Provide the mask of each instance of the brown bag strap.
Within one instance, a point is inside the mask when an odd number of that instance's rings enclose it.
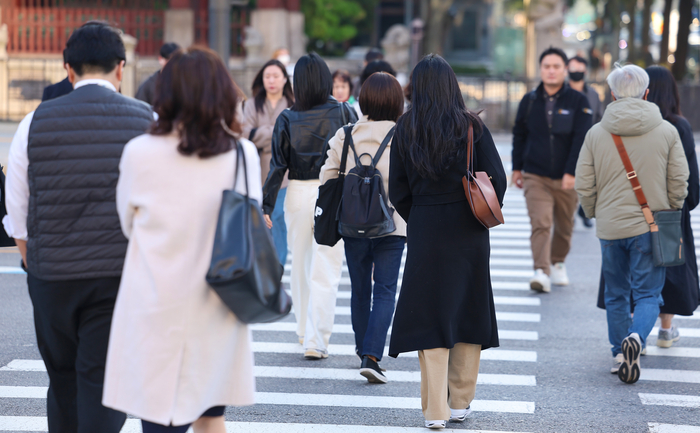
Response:
[[[474,172],[473,164],[473,127],[470,120],[468,132],[467,156],[467,165],[468,173],[473,176]]]
[[[621,158],[626,171],[626,176],[629,179],[636,197],[642,209],[646,221],[649,225],[652,232],[658,231],[653,215],[648,205],[647,200],[643,191],[636,172],[633,167],[620,136],[615,134],[611,134],[616,147]]]

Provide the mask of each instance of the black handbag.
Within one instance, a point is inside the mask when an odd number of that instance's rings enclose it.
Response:
[[[314,213],[314,237],[318,245],[335,246],[341,238],[338,228],[339,209],[342,200],[345,176],[346,163],[353,125],[344,126],[345,137],[340,164],[338,178],[331,179],[319,187],[318,196]]]
[[[633,167],[622,141],[619,135],[611,134],[626,171],[626,175],[629,179],[646,221],[650,228],[653,260],[655,267],[664,267],[679,266],[685,264],[685,257],[681,224],[682,210],[675,210],[671,209],[658,211],[652,213],[646,199],[636,172]]]
[[[244,323],[263,323],[278,320],[290,313],[292,303],[290,297],[280,284],[284,269],[280,262],[270,233],[265,224],[262,211],[257,201],[249,198],[246,164],[246,159],[241,145],[236,142],[237,166],[242,166],[246,189],[245,196],[235,191],[238,170],[236,170],[233,189],[224,191],[218,219],[210,267],[206,277],[207,282],[231,311]]]

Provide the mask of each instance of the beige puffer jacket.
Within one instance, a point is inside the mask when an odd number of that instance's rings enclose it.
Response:
[[[652,211],[667,209],[681,209],[687,194],[688,166],[679,135],[675,127],[663,119],[657,106],[643,99],[625,98],[613,102],[608,106],[600,123],[593,126],[587,134],[577,163],[575,187],[584,211],[589,218],[596,217],[597,238],[608,240],[624,239],[647,233],[649,229],[627,176],[624,166],[612,138],[611,133],[620,135]]]

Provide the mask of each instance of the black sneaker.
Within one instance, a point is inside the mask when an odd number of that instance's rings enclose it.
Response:
[[[383,373],[378,363],[367,356],[364,356],[361,364],[360,373],[363,377],[367,378],[369,383],[387,383],[388,379],[386,377]]]
[[[640,339],[637,333],[632,333],[622,341],[621,347],[623,356],[623,361],[618,370],[618,376],[620,380],[628,384],[632,384],[638,381],[640,377],[640,364],[639,359],[642,347]]]

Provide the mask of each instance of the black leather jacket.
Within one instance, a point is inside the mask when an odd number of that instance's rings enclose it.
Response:
[[[272,150],[272,158],[270,164],[270,171],[263,189],[263,213],[270,215],[274,209],[277,196],[286,172],[289,170],[289,180],[308,180],[319,179],[319,172],[327,157],[328,142],[341,127],[349,123],[356,123],[358,119],[355,110],[346,103],[342,104],[330,96],[326,103],[306,111],[294,111],[290,109],[284,110],[277,119],[273,130],[271,146]]]

